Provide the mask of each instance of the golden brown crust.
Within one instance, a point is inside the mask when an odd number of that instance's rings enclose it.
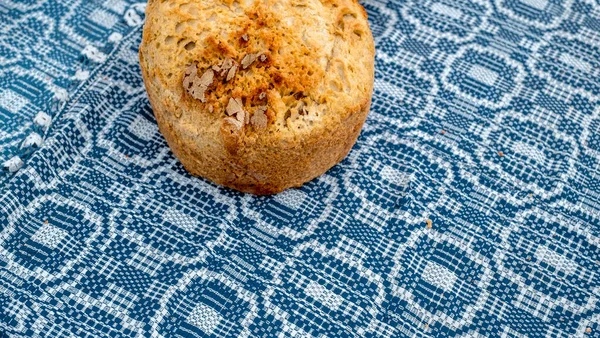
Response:
[[[364,9],[354,0],[271,0],[255,1],[194,0],[155,0],[148,3],[142,43],[140,47],[140,61],[145,84],[160,130],[174,153],[192,174],[205,177],[219,184],[255,194],[272,194],[304,183],[320,175],[344,158],[356,140],[369,110],[373,84],[374,45]],[[235,110],[239,107],[227,105],[240,102],[242,109]]]

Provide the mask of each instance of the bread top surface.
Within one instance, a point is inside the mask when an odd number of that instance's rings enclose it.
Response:
[[[155,90],[169,113],[186,133],[200,135],[222,134],[226,149],[234,153],[246,146],[255,143],[271,144],[276,140],[279,146],[305,139],[309,133],[323,132],[347,118],[349,114],[356,113],[368,107],[373,89],[374,45],[365,10],[354,0],[157,0],[151,0],[148,5],[140,58],[146,73],[149,90]]]

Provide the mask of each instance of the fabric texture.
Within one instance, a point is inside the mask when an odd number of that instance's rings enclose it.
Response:
[[[0,156],[5,169],[0,178],[0,337],[40,337],[415,337],[433,336],[492,337],[599,337],[600,329],[600,4],[591,0],[370,0],[364,2],[376,43],[376,81],[372,109],[357,144],[344,161],[304,187],[265,198],[242,194],[189,175],[172,155],[157,128],[142,83],[137,56],[144,4],[125,1],[0,0]]]

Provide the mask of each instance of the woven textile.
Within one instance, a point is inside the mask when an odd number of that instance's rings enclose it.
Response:
[[[364,2],[376,43],[376,79],[372,110],[356,145],[344,161],[304,187],[265,198],[241,194],[190,176],[173,156],[157,128],[143,87],[137,56],[144,4],[131,1],[0,0],[0,159],[5,169],[0,175],[0,335],[46,337],[415,337],[431,336],[494,337],[600,337],[600,63],[600,4],[592,0],[370,0]]]

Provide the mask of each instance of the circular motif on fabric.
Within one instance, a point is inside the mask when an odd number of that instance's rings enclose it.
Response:
[[[498,10],[512,19],[539,28],[554,28],[559,25],[563,18],[567,17],[568,11],[571,5],[571,1],[557,0],[497,0],[496,3]]]
[[[528,65],[534,74],[546,79],[556,88],[574,94],[579,94],[588,98],[597,99],[600,92],[600,51],[598,47],[583,41],[580,37],[562,33],[553,33],[546,36],[542,41],[537,50],[536,54],[528,59]]]
[[[506,111],[499,118],[497,122],[488,130],[484,131],[490,143],[477,151],[481,166],[492,170],[505,180],[518,184],[521,189],[531,191],[537,195],[545,194],[549,196],[560,193],[562,185],[574,175],[574,164],[579,152],[578,148],[573,139],[567,135],[558,131],[549,129],[522,115],[515,111]]]
[[[402,15],[410,22],[416,25],[419,30],[423,30],[441,38],[449,38],[458,41],[463,41],[473,36],[480,28],[484,27],[491,12],[490,4],[484,1],[472,0],[458,3],[451,1],[430,0],[426,1],[413,1],[402,9]]]
[[[460,97],[468,101],[491,108],[500,108],[508,105],[513,97],[518,94],[522,86],[522,81],[524,77],[524,70],[521,64],[504,56],[477,46],[466,46],[460,50],[447,61],[446,66],[441,76],[441,82],[443,87]]]

